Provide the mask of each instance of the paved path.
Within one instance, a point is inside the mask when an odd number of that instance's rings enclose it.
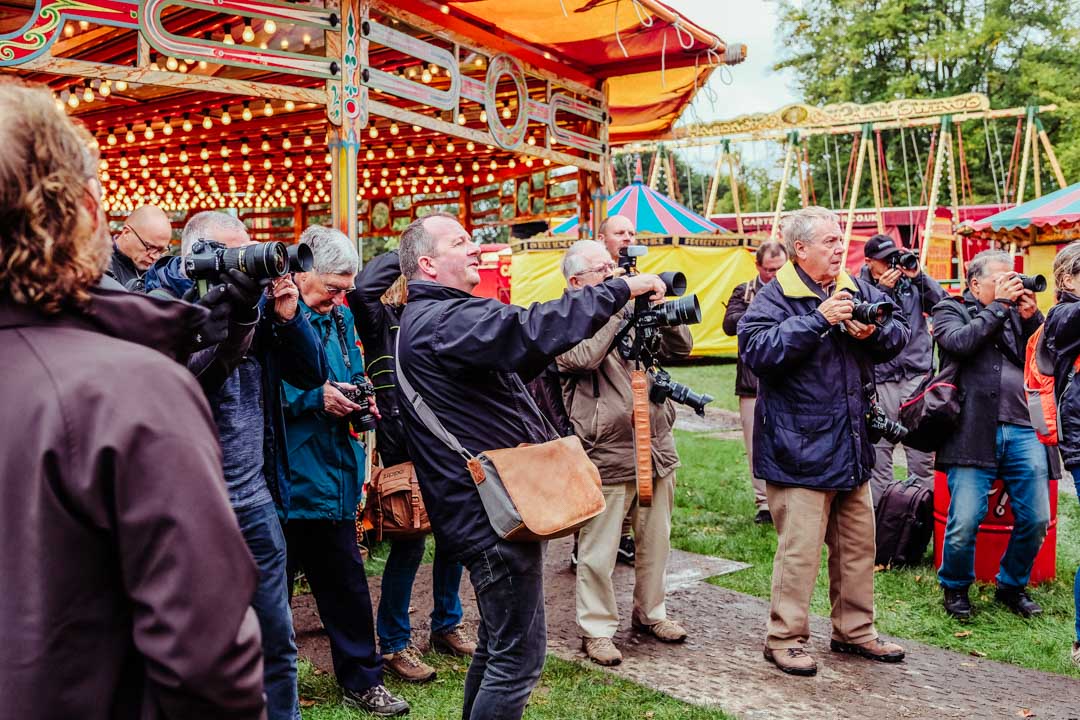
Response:
[[[762,659],[761,649],[768,602],[702,582],[703,578],[739,569],[738,563],[675,551],[669,566],[669,615],[682,620],[692,634],[685,645],[667,646],[628,628],[633,570],[619,565],[616,575],[618,598],[626,616],[616,639],[625,656],[623,664],[609,672],[694,704],[716,706],[743,719],[868,718],[1018,718],[1028,711],[1043,720],[1080,720],[1080,681],[1052,674],[1022,669],[904,640],[909,659],[899,665],[885,665],[828,652],[829,620],[815,617],[811,625],[820,671],[814,679],[785,676]],[[574,618],[574,576],[568,569],[569,540],[563,539],[550,545],[547,561],[546,584],[549,651],[562,658],[584,662]],[[302,596],[294,604],[300,652],[321,667],[330,671],[329,650],[310,596]],[[422,569],[414,593],[414,637],[422,647],[427,637],[427,613],[430,606],[430,573]],[[462,595],[468,622],[476,623],[475,601],[466,576],[463,580]],[[370,582],[377,603],[379,579]]]

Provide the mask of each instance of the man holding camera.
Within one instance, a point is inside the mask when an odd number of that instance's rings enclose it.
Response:
[[[727,304],[722,325],[725,335],[736,336],[738,322],[745,313],[753,299],[761,289],[775,278],[776,273],[787,261],[787,254],[782,243],[768,239],[760,245],[755,254],[755,264],[758,275],[753,280],[740,284],[734,288]],[[773,523],[768,507],[765,482],[753,473],[753,428],[757,391],[757,379],[739,355],[736,366],[735,393],[739,400],[739,412],[754,494],[756,510],[754,523]]]
[[[374,429],[376,408],[374,394],[366,377],[350,310],[344,306],[346,294],[352,289],[359,263],[356,249],[345,235],[331,228],[312,226],[304,231],[299,241],[312,249],[312,271],[295,274],[295,281],[300,293],[299,313],[306,317],[321,340],[330,372],[323,386],[305,390],[283,383],[292,493],[286,530],[290,587],[297,571],[303,570],[315,597],[321,619],[329,637],[335,672],[346,703],[380,717],[408,714],[409,703],[391,694],[382,683],[382,664],[376,651],[373,613],[364,565],[357,548],[355,521],[365,469],[365,449],[351,434]]]
[[[909,324],[911,334],[909,341],[894,359],[874,366],[874,377],[879,403],[890,420],[898,420],[900,404],[911,395],[933,366],[932,344],[926,318],[936,304],[947,296],[946,291],[920,268],[917,255],[900,247],[889,235],[876,234],[867,241],[864,250],[866,261],[860,278],[875,285],[896,304]],[[893,454],[896,443],[883,436],[875,446],[876,458],[870,482],[875,505],[887,485],[893,482]],[[910,481],[926,487],[933,487],[933,454],[904,447]]]
[[[577,621],[582,634],[584,651],[595,663],[607,666],[620,664],[622,656],[612,639],[620,623],[612,578],[624,518],[637,495],[631,372],[636,366],[634,361],[624,359],[615,346],[618,333],[629,323],[628,309],[615,313],[596,334],[557,358],[565,404],[576,432],[600,472],[606,508],[578,532],[578,565],[576,577]],[[667,617],[665,607],[665,569],[670,550],[670,534],[676,469],[680,464],[672,431],[676,411],[670,398],[659,403],[649,402],[653,488],[652,507],[639,507],[634,519],[637,550],[632,625],[664,642],[684,642],[688,633],[676,622]],[[570,295],[612,279],[617,267],[602,244],[584,239],[573,244],[563,257],[562,268]],[[661,358],[687,357],[692,349],[692,338],[685,324],[661,328]]]
[[[541,372],[553,358],[595,333],[633,296],[647,294],[662,300],[665,287],[655,274],[611,279],[550,302],[524,308],[470,295],[479,281],[480,249],[452,214],[435,213],[413,222],[402,234],[400,246],[401,272],[411,279],[399,333],[398,382],[413,387],[444,427],[471,453],[551,440],[552,435],[522,382]],[[543,581],[543,542],[510,542],[501,538],[491,524],[473,479],[462,457],[429,430],[412,402],[402,403],[408,445],[437,543],[468,568],[480,612],[478,645],[465,681],[463,719],[519,719],[543,666],[546,652]]]
[[[1000,478],[1010,498],[1015,521],[1009,544],[999,566],[995,599],[1025,618],[1041,613],[1041,607],[1025,592],[1030,572],[1047,530],[1050,516],[1047,453],[1031,425],[1023,372],[1027,341],[1043,321],[1032,288],[1025,287],[1024,277],[1013,271],[1013,257],[1006,252],[989,250],[977,254],[967,265],[967,288],[962,297],[943,300],[933,310],[934,334],[943,353],[943,362],[958,363],[961,405],[960,424],[937,451],[936,466],[946,471],[951,497],[939,576],[946,613],[961,620],[973,613],[967,590],[974,580],[975,543],[979,525],[987,510],[989,489],[996,478]]]
[[[898,662],[905,656],[901,646],[881,641],[873,624],[875,529],[868,480],[874,461],[873,443],[867,425],[873,364],[894,358],[908,341],[909,333],[901,315],[876,304],[887,298],[869,283],[851,278],[843,269],[844,242],[836,214],[823,208],[811,206],[788,215],[783,225],[784,242],[791,260],[757,295],[738,325],[740,356],[760,380],[754,435],[754,472],[766,481],[768,501],[778,534],[764,656],[786,674],[815,675],[818,665],[809,652],[809,606],[819,569],[822,543],[828,545],[832,627],[831,650],[885,662]]]

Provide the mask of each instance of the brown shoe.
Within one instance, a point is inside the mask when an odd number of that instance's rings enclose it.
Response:
[[[766,646],[763,651],[764,658],[775,665],[785,673],[800,676],[812,676],[817,674],[817,664],[813,657],[801,647],[771,649]]]
[[[471,656],[475,653],[477,646],[475,641],[471,640],[465,631],[465,625],[459,625],[450,631],[443,633],[432,633],[429,640],[432,650],[454,656]]]
[[[614,644],[610,638],[594,638],[582,637],[582,646],[583,650],[592,661],[602,666],[614,666],[622,663],[622,654]]]
[[[667,643],[678,643],[683,642],[687,639],[688,635],[687,631],[678,623],[672,620],[668,619],[663,620],[654,624],[645,624],[635,617],[632,617],[632,626],[639,631],[649,633],[661,641]]]
[[[433,667],[424,662],[418,650],[415,646],[410,645],[400,651],[383,657],[384,668],[406,682],[420,683],[428,682],[435,679],[437,673]]]
[[[830,642],[830,647],[833,652],[852,654],[881,662],[894,663],[902,661],[906,654],[902,647],[894,643],[884,642],[877,638],[869,642],[858,644],[841,642],[834,639]]]

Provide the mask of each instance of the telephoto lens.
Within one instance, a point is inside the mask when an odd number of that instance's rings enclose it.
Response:
[[[702,319],[700,306],[696,294],[692,294],[659,304],[656,309],[661,315],[664,321],[660,324],[670,326],[683,325],[700,323]]]
[[[879,302],[857,302],[853,308],[852,319],[864,324],[873,324],[881,326],[888,322],[892,315],[895,307],[890,301],[881,301]]]
[[[310,271],[313,265],[313,253],[308,245],[301,243],[297,243],[288,246],[288,261],[289,272],[293,273],[306,272]]]
[[[289,261],[288,252],[285,245],[280,242],[267,242],[265,243],[256,243],[239,248],[232,248],[222,251],[222,260],[225,270],[237,269],[250,277],[257,279],[271,279],[283,276],[288,273]]]
[[[1020,277],[1022,284],[1025,289],[1038,293],[1046,290],[1047,286],[1046,278],[1042,275],[1038,274],[1032,276],[1020,274],[1019,277]]]
[[[687,288],[687,283],[685,275],[682,272],[676,271],[665,272],[659,273],[659,278],[665,283],[665,296],[683,296]]]
[[[917,256],[913,252],[907,251],[894,256],[895,260],[893,264],[905,270],[912,271],[917,269],[919,264]]]

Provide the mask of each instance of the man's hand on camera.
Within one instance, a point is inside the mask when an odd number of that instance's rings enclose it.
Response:
[[[258,308],[263,289],[260,283],[237,269],[231,269],[226,274],[226,292],[233,308],[232,319],[239,323],[252,323],[258,319]]]
[[[271,295],[274,301],[275,313],[280,321],[285,322],[291,321],[297,312],[299,292],[290,274],[272,281],[271,286]]]
[[[876,325],[872,324],[868,325],[852,319],[844,320],[844,326],[848,334],[856,340],[863,340],[873,335],[876,329]]]
[[[844,290],[835,293],[820,304],[818,310],[832,326],[851,319],[854,306],[854,302],[850,293]]]
[[[666,290],[666,286],[662,280],[656,275],[652,274],[638,274],[631,276],[627,276],[623,278],[629,287],[631,292],[631,297],[636,297],[648,293],[650,301],[655,302],[662,301],[665,296]]]
[[[886,270],[878,279],[878,285],[891,289],[895,287],[901,276],[901,271],[899,267]]]
[[[919,276],[922,272],[921,266],[917,263],[916,266],[912,269],[899,268],[902,274],[908,278],[913,279]]]
[[[381,420],[382,418],[376,403],[376,398],[373,396],[368,398],[368,406],[371,413],[377,420]]]
[[[1011,273],[1003,273],[998,276],[995,282],[995,294],[994,296],[996,300],[1006,300],[1012,303],[1016,303],[1023,295],[1025,291],[1019,274],[1013,272]]]
[[[1030,290],[1025,290],[1017,301],[1017,309],[1022,319],[1028,320],[1038,312],[1038,306],[1035,293]]]
[[[225,284],[212,287],[204,296],[196,297],[198,291],[195,285],[182,299],[195,304],[207,308],[210,312],[205,321],[196,328],[192,343],[193,349],[198,350],[220,343],[226,339],[232,312],[232,307],[227,296]]]
[[[362,410],[362,406],[349,400],[332,383],[328,382],[323,385],[324,403],[324,411],[332,415],[340,417],[344,417],[355,411]],[[342,387],[350,390],[355,389],[355,386],[345,383],[337,383]]]

